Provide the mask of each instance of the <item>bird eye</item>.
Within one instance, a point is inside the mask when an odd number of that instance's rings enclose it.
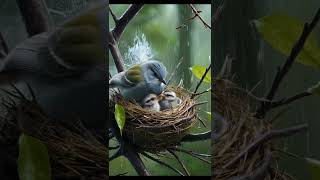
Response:
[[[151,98],[150,101],[154,101],[155,99],[156,98]]]

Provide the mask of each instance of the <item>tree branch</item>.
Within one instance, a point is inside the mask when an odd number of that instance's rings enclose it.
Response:
[[[288,98],[278,101],[271,102],[270,109],[279,107],[280,106],[286,105],[291,103],[295,101],[311,95],[313,94],[311,93],[306,91],[301,93],[300,93]]]
[[[118,21],[118,19],[112,10],[109,4],[109,12],[110,12],[115,23],[116,24],[118,24],[119,19]]]
[[[201,157],[210,157],[209,155],[197,153],[194,152],[181,149],[174,148],[170,148],[168,149],[184,153],[189,155],[202,161],[208,164],[211,164],[211,161]]]
[[[139,11],[142,8],[143,4],[132,4],[134,5],[130,5],[130,6],[119,19],[114,15],[113,19],[117,19],[116,25],[115,26],[112,31],[108,33],[109,43],[109,49],[111,52],[115,64],[118,71],[119,72],[125,71],[124,70],[123,59],[118,46],[118,42],[121,36],[121,35],[130,21]],[[110,12],[112,12],[111,10],[110,8]]]
[[[205,77],[211,68],[211,63],[206,69],[205,73],[203,75],[197,85],[191,97],[191,98],[195,97],[195,95],[197,92]]]
[[[244,149],[235,157],[225,165],[224,164],[223,169],[225,169],[231,166],[239,160],[240,160],[240,158],[254,150],[256,147],[261,145],[272,139],[277,138],[285,137],[290,136],[297,133],[307,130],[308,126],[307,124],[304,124],[280,130],[272,130],[262,135],[255,140]]]
[[[202,23],[203,23],[205,27],[211,29],[211,26],[207,23],[206,23],[202,17],[200,15],[201,11],[198,11],[192,4],[188,4],[189,6],[192,10],[194,14],[194,17],[191,18],[194,19],[196,17],[198,17]]]
[[[144,152],[141,153],[141,154],[150,159],[160,164],[161,165],[162,165],[172,170],[182,176],[184,176],[184,174],[175,168],[166,163],[163,162],[151,156]]]
[[[118,42],[121,36],[127,25],[132,19],[141,9],[143,6],[143,4],[132,4],[118,20],[115,27],[112,31],[112,33],[116,41]]]
[[[50,21],[48,15],[46,12],[47,9],[43,0],[16,0],[16,1],[18,5],[27,31],[29,36],[30,37],[37,34],[48,31],[50,26]]]
[[[190,176],[190,173],[189,172],[182,161],[180,159],[172,150],[168,149],[167,150],[168,152],[174,156],[183,169],[184,171],[187,175],[188,176]]]
[[[136,171],[140,176],[150,176],[150,174],[146,168],[139,155],[135,149],[129,143],[125,143],[124,146],[124,155],[130,162]]]
[[[7,43],[4,38],[1,32],[0,33],[0,58],[2,58],[6,57],[9,52],[9,49]]]
[[[211,139],[211,131],[207,131],[207,132],[195,134],[189,134],[185,136],[182,138],[181,142],[192,142],[206,140]]]
[[[320,18],[320,8],[319,8],[311,23],[310,24],[306,23],[305,22],[304,28],[298,40],[291,50],[290,54],[287,59],[283,66],[279,69],[273,81],[273,84],[266,97],[266,99],[272,101],[283,79],[289,71],[296,58],[299,54],[302,49],[308,37],[318,22]],[[266,112],[270,110],[272,105],[268,102],[261,102],[261,104],[256,113],[256,117],[258,118],[262,118],[265,116]]]
[[[195,157],[195,156],[202,157],[210,157],[213,155],[207,154],[197,153],[192,151],[179,148],[173,147],[168,149],[172,150],[185,153]]]

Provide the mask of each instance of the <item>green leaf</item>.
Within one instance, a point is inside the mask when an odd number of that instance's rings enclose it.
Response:
[[[196,78],[201,79],[204,74],[205,74],[206,68],[206,67],[199,65],[195,65],[190,68],[190,69],[195,76]],[[209,71],[206,75],[203,81],[207,83],[211,83],[211,72]]]
[[[320,95],[320,82],[317,83],[317,84],[309,88],[307,91],[308,92],[315,95]]]
[[[212,119],[210,118],[212,118],[211,113],[212,112],[205,112],[208,114],[208,118],[211,122]]]
[[[37,139],[27,135],[23,134],[22,134],[19,139],[19,147],[18,168],[18,172],[20,180],[50,180],[51,178],[51,170],[49,157],[47,148],[43,143],[43,142]]]
[[[117,123],[120,130],[120,134],[122,135],[123,128],[125,123],[126,118],[125,115],[125,111],[124,107],[118,104],[116,104],[115,107],[115,118]]]
[[[268,43],[275,49],[288,57],[292,48],[299,38],[303,30],[304,23],[293,17],[280,13],[275,13],[269,16],[266,16],[258,20],[253,21],[263,39]],[[302,63],[302,64],[316,68],[320,68],[320,49],[316,41],[316,37],[311,33],[308,38],[303,48],[299,54],[297,58],[297,62]]]
[[[312,178],[312,180],[319,180],[320,178],[320,161],[315,159],[309,158],[305,158],[305,159],[307,163],[309,172]]]

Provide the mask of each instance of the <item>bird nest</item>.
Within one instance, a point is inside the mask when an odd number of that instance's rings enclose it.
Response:
[[[19,137],[22,133],[32,136],[42,141],[47,147],[50,159],[51,168],[53,179],[77,179],[100,180],[108,179],[107,168],[108,170],[108,162],[106,157],[108,157],[108,151],[106,143],[103,143],[102,139],[97,135],[85,128],[80,121],[75,118],[66,119],[62,121],[52,120],[48,118],[34,98],[31,100],[27,99],[17,88],[15,92],[8,92],[9,96],[3,99],[0,106],[1,110],[5,110],[7,112],[0,115],[0,145],[6,148],[8,156],[12,159],[17,159],[19,147],[17,146]],[[12,175],[14,178],[15,174]]]
[[[213,91],[213,100],[215,104],[214,109],[214,120],[215,124],[213,128],[213,143],[212,170],[213,174],[212,179],[216,180],[235,179],[250,179],[269,180],[274,179],[281,180],[294,179],[284,172],[277,169],[277,162],[275,158],[274,143],[270,141],[261,142],[261,141],[265,134],[271,131],[272,126],[269,121],[262,119],[255,119],[253,112],[257,104],[257,102],[246,92],[242,90],[229,80],[221,79],[215,81]]]
[[[152,111],[143,108],[136,103],[125,100],[121,95],[117,94],[113,96],[113,100],[108,102],[111,102],[110,107],[114,107],[114,103],[120,104],[125,108],[126,116],[126,121],[124,126],[123,133],[124,138],[133,144],[137,146],[140,150],[152,152],[159,152],[165,150],[166,148],[178,145],[183,137],[190,132],[191,127],[196,123],[197,119],[196,107],[199,103],[197,104],[195,100],[191,97],[191,93],[181,87],[175,87],[171,86],[166,89],[176,92],[175,93],[183,102],[176,107],[172,109],[161,111]]]

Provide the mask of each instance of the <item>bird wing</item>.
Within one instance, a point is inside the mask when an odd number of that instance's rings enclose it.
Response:
[[[104,19],[107,15],[107,10],[108,4],[105,0],[104,2],[95,4],[91,7],[87,9],[70,19],[66,21],[62,24],[50,35],[49,40],[49,49],[51,54],[57,59],[58,63],[67,68],[72,69],[86,69],[94,65],[105,63],[107,59],[107,21]]]
[[[131,67],[125,72],[124,77],[125,81],[132,86],[144,80],[141,66],[137,65],[135,65]]]

